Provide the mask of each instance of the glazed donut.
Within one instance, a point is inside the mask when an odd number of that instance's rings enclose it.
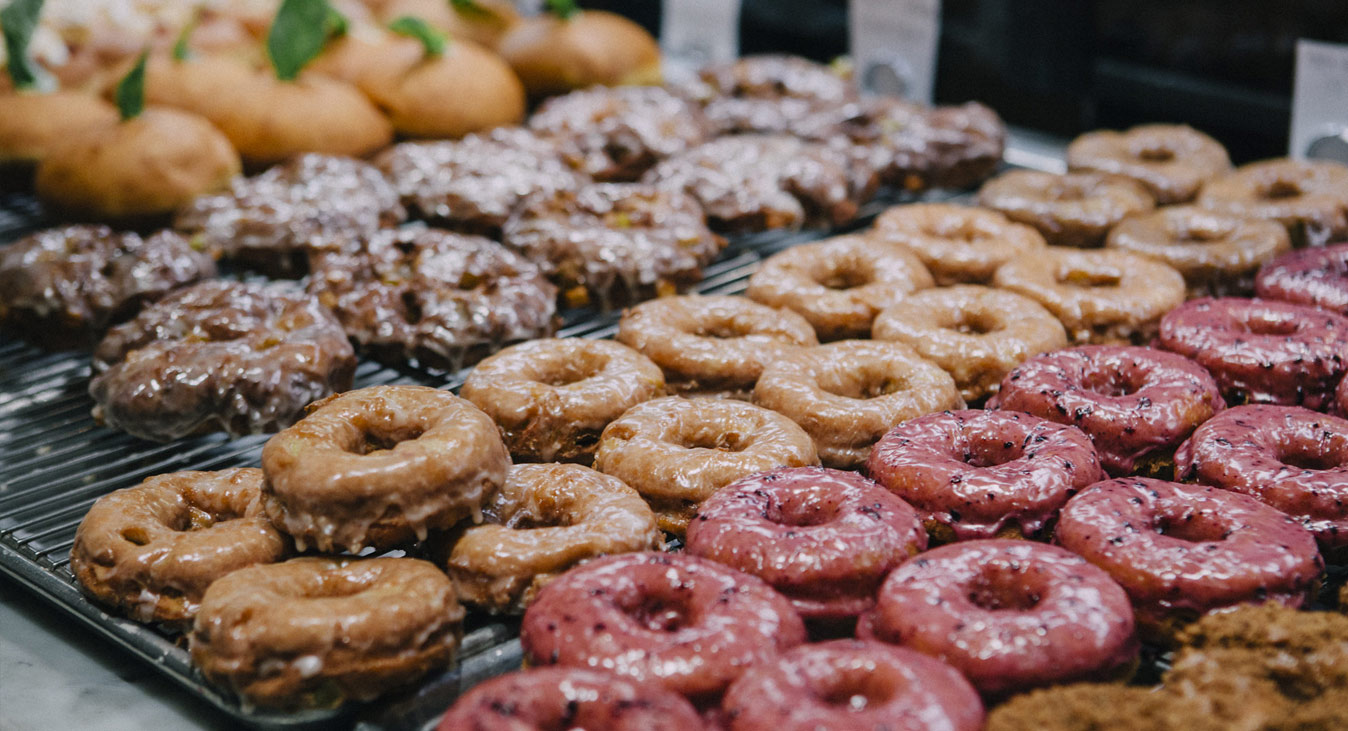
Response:
[[[745,296],[770,307],[789,309],[803,316],[814,328],[819,339],[824,341],[868,337],[876,315],[915,291],[934,286],[932,278],[920,261],[905,249],[872,236],[851,234],[793,246],[767,258],[749,279]]]
[[[1288,516],[1247,496],[1211,487],[1184,485],[1146,478],[1124,478],[1098,483],[1070,500],[1061,512],[1055,535],[1056,542],[1108,572],[1129,594],[1143,635],[1162,640],[1172,636],[1177,626],[1211,610],[1243,604],[1273,601],[1296,609],[1307,603],[1324,567],[1313,536]]]
[[[1070,171],[1116,175],[1131,179],[1145,186],[1158,204],[1169,205],[1191,201],[1196,197],[1203,183],[1230,171],[1232,166],[1226,150],[1220,143],[1207,135],[1186,125],[1149,124],[1137,126],[1125,131],[1100,130],[1079,136],[1069,144],[1065,154]]]
[[[1348,372],[1348,317],[1309,307],[1280,302],[1237,298],[1206,299],[1193,300],[1167,314],[1160,325],[1160,346],[1195,360],[1213,375],[1228,403],[1235,405],[1248,402],[1304,406],[1319,411],[1332,405],[1334,385]]]
[[[480,523],[482,506],[505,480],[510,458],[491,419],[467,402],[447,392],[420,386],[375,386],[334,396],[312,405],[307,416],[269,440],[262,450],[262,466],[266,477],[262,499],[268,518],[294,538],[301,551],[310,545],[322,551],[345,549],[354,553],[369,545],[383,550],[425,539],[429,530],[446,530],[467,516]]]
[[[985,697],[997,697],[1027,689],[1074,680],[1128,677],[1135,668],[1139,647],[1128,594],[1105,572],[1063,548],[1025,541],[995,539],[964,542],[936,548],[900,566],[884,581],[874,610],[858,624],[858,637],[896,644],[942,659],[961,671]]]
[[[289,544],[264,516],[260,502],[262,471],[248,467],[214,472],[181,472],[150,477],[138,486],[115,491],[98,499],[80,523],[70,555],[70,569],[82,586],[100,602],[122,610],[139,621],[173,623],[188,622],[197,611],[206,588],[218,578],[239,568],[278,561],[289,551]]]
[[[818,345],[818,340],[808,321],[791,311],[772,308],[741,297],[687,295],[661,298],[643,303],[623,312],[615,339],[646,355],[661,368],[672,391],[687,393],[740,392],[751,390],[766,366],[799,347]]]
[[[1317,307],[1348,316],[1348,242],[1320,248],[1306,249],[1286,254],[1268,263],[1259,271],[1255,284],[1257,295],[1262,298],[1289,302]]]
[[[1200,425],[1225,407],[1214,379],[1191,360],[1162,351],[1139,347],[1085,346],[1037,356],[1008,374],[991,408],[1022,412],[1079,428],[1092,438],[1103,468],[1112,475],[1128,475],[1135,471],[1151,475],[1171,474],[1174,450]]]
[[[851,340],[805,349],[783,356],[765,368],[754,389],[754,403],[780,413],[799,424],[813,439],[823,465],[843,469],[862,466],[873,446],[894,424],[942,409],[963,408],[964,404],[951,376],[901,343]]]
[[[1015,260],[999,268],[994,278],[995,286],[1021,294],[1037,301],[1062,322],[1072,343],[1116,344],[1132,342],[1142,344],[1151,340],[1163,315],[1184,301],[1186,289],[1183,277],[1171,267],[1132,253],[1117,250],[1085,251],[1051,247],[1033,258]]]
[[[1247,295],[1253,292],[1255,275],[1261,265],[1290,250],[1291,244],[1285,229],[1274,222],[1240,217],[1208,210],[1194,206],[1174,206],[1127,218],[1110,230],[1106,240],[1106,248],[1128,251],[1159,261],[1172,267],[1185,278],[1190,297],[1236,295]]]
[[[705,66],[699,72],[698,79],[681,90],[683,94],[701,104],[716,131],[722,134],[755,132],[796,133],[798,124],[813,112],[840,106],[857,99],[859,95],[856,85],[828,66],[799,57],[779,54],[761,54],[744,57],[728,63]]]
[[[519,461],[591,463],[603,428],[636,404],[666,395],[664,377],[659,368],[646,357],[620,343],[594,339],[569,338],[536,340],[514,345],[478,363],[469,374],[459,393],[496,421],[512,457]]]
[[[1316,535],[1322,551],[1328,555],[1348,547],[1348,421],[1297,407],[1271,406],[1241,406],[1226,411],[1201,426],[1176,454],[1176,473],[1179,478],[1250,495],[1290,516]]]
[[[1063,326],[1050,312],[1033,300],[1013,292],[972,285],[958,285],[919,292],[881,313],[874,321],[872,338],[903,343],[948,372],[954,379],[965,402],[974,402],[997,392],[1006,373],[1033,355],[1065,347],[1068,340]]]
[[[1344,376],[1337,390],[1336,404],[1339,415],[1348,418],[1348,375]]]
[[[560,464],[526,465],[511,466],[503,486],[482,510],[487,524],[468,528],[454,543],[446,564],[461,601],[498,613],[521,614],[542,586],[574,565],[596,556],[659,549],[663,542],[654,514],[638,493],[615,478],[579,465]]]
[[[1286,159],[1275,159],[1244,165],[1227,175],[1205,183],[1197,202],[1208,209],[1280,222],[1288,229],[1296,246],[1320,246],[1328,242],[1348,237],[1348,167],[1329,161],[1302,161]]]
[[[989,283],[999,266],[1014,260],[1037,257],[1046,246],[1044,238],[1035,228],[1019,223],[1013,223],[998,211],[941,203],[900,205],[890,208],[877,217],[873,229],[876,237],[897,243],[914,253],[931,272],[937,284],[941,286],[963,283]]]
[[[688,528],[685,544],[688,554],[706,558],[759,577],[787,598],[805,620],[851,621],[873,605],[875,592],[891,569],[927,547],[927,537],[913,509],[901,499],[857,474],[818,467],[782,468],[742,478],[715,493],[702,504]]]
[[[692,731],[703,728],[703,721],[691,704],[678,694],[650,684],[640,684],[607,672],[571,667],[544,667],[509,673],[487,680],[473,687],[460,697],[436,726],[436,731],[543,731],[560,728],[618,731]]]
[[[449,664],[458,646],[464,609],[456,602],[452,581],[429,562],[407,558],[298,558],[282,563],[251,567],[230,573],[208,588],[188,639],[193,662],[210,681],[229,687],[252,704],[268,707],[336,707],[348,699],[367,700]]]
[[[904,648],[856,640],[839,640],[793,648],[775,661],[751,666],[728,689],[723,704],[729,731],[818,731],[825,729],[860,731],[920,731],[939,728],[949,731],[979,731],[983,726],[983,705],[976,691],[958,671],[935,658]]]
[[[662,530],[682,536],[699,504],[721,488],[742,477],[777,467],[796,467],[819,464],[815,448],[811,438],[786,416],[738,400],[667,397],[638,404],[604,429],[595,458],[596,469],[616,477],[637,490],[655,509]]]
[[[1013,221],[1034,226],[1053,245],[1091,248],[1101,246],[1108,230],[1128,216],[1152,210],[1156,203],[1143,186],[1127,178],[1083,173],[1058,174],[1028,170],[1012,170],[993,178],[980,188],[978,204],[1000,212]]]
[[[751,663],[770,660],[806,640],[804,624],[789,602],[759,579],[713,562],[683,554],[635,553],[596,559],[572,570],[545,586],[525,613],[521,628],[521,643],[528,663],[604,669],[640,683],[657,684],[697,702],[716,702],[729,684]]]
[[[1061,506],[1076,492],[1105,477],[1090,438],[1074,427],[1060,425],[1028,414],[987,410],[965,410],[926,415],[900,424],[879,440],[866,463],[865,474],[916,508],[930,537],[942,543],[982,538],[1044,538]]]

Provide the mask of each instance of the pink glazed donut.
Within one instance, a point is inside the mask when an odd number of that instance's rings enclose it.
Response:
[[[1255,284],[1257,296],[1263,298],[1313,306],[1348,316],[1348,242],[1328,246],[1297,250],[1284,255],[1266,264],[1257,275]]]

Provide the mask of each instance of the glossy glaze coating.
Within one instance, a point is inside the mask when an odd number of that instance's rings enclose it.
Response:
[[[1339,415],[1348,418],[1348,376],[1345,376],[1336,392],[1336,406]]]
[[[946,542],[998,537],[1043,538],[1057,512],[1073,494],[1105,477],[1090,439],[1080,430],[1021,413],[989,410],[963,410],[926,415],[900,424],[878,441],[865,466],[866,475],[915,507],[933,539]]]
[[[1134,127],[1125,131],[1099,130],[1079,136],[1067,147],[1066,158],[1071,171],[1117,175],[1131,179],[1145,186],[1158,204],[1169,205],[1191,201],[1196,197],[1202,184],[1231,170],[1231,163],[1225,147],[1207,135],[1186,125],[1148,124]]]
[[[843,469],[854,468],[864,464],[873,444],[897,423],[935,411],[965,406],[952,378],[938,366],[918,356],[911,348],[895,342],[847,340],[785,354],[766,367],[754,389],[754,402],[788,417],[813,438],[823,465]]]
[[[998,211],[943,203],[901,205],[889,208],[875,220],[874,231],[876,236],[899,244],[914,253],[931,272],[938,285],[945,286],[962,283],[988,283],[1000,266],[1010,261],[1039,255],[1046,245],[1043,236],[1033,227],[1012,222]]]
[[[687,552],[757,576],[789,599],[806,620],[852,620],[873,605],[875,592],[889,571],[927,546],[927,537],[912,507],[877,484],[854,473],[816,467],[781,468],[743,478],[718,491],[702,504],[689,526],[685,543]]]
[[[353,350],[333,315],[314,299],[285,286],[207,280],[177,291],[148,306],[134,319],[111,330],[94,351],[89,392],[95,402],[93,413],[95,420],[147,440],[166,441],[197,433],[220,430],[236,435],[274,431],[295,421],[309,402],[350,387],[356,364]]]
[[[636,404],[666,395],[664,376],[658,367],[646,357],[622,344],[605,340],[570,338],[535,340],[512,346],[480,362],[469,374],[459,393],[494,419],[513,458],[522,461],[591,463],[602,429]]]
[[[300,550],[312,546],[322,551],[345,550],[355,553],[370,545],[384,550],[426,539],[429,530],[446,530],[467,517],[480,523],[482,507],[505,480],[510,458],[491,419],[470,403],[445,391],[419,386],[377,386],[343,393],[313,405],[304,419],[270,439],[263,448],[262,464],[266,477],[262,500],[269,518],[294,538]]]
[[[235,572],[210,585],[188,639],[193,661],[208,679],[232,689],[251,704],[279,708],[333,707],[349,700],[368,700],[449,664],[458,646],[464,612],[455,599],[452,581],[429,562],[407,558],[297,558],[283,563],[252,567]]]
[[[999,211],[1014,221],[1030,225],[1039,230],[1051,245],[1091,248],[1101,246],[1109,229],[1128,216],[1152,210],[1156,203],[1143,186],[1126,178],[1085,173],[1058,174],[1028,170],[1013,170],[995,177],[980,188],[978,204]]]
[[[1266,403],[1303,406],[1320,411],[1332,404],[1334,387],[1348,370],[1348,318],[1315,308],[1282,302],[1233,298],[1191,300],[1166,315],[1160,326],[1159,345],[1193,359],[1212,374],[1229,404]]]
[[[1348,236],[1348,167],[1332,161],[1302,161],[1283,158],[1247,164],[1226,175],[1205,184],[1198,198],[1199,205],[1215,210],[1279,222],[1288,228],[1296,246],[1319,246]]]
[[[852,82],[829,67],[800,57],[781,55],[754,55],[723,64],[706,66],[700,70],[698,79],[680,91],[703,106],[707,117],[719,133],[795,133],[797,124],[815,112],[858,99],[858,91]]]
[[[521,640],[527,661],[536,665],[556,665],[602,669],[639,682],[659,685],[697,701],[717,701],[726,687],[754,661],[770,661],[805,640],[804,624],[789,602],[759,579],[713,562],[682,554],[638,553],[597,559],[571,571],[546,586],[526,612],[521,629]]]
[[[1319,248],[1305,249],[1286,254],[1267,264],[1259,272],[1254,286],[1259,297],[1313,306],[1348,316],[1348,242]]]
[[[599,556],[659,549],[663,543],[654,513],[637,492],[618,479],[579,465],[554,464],[512,465],[503,486],[482,509],[486,524],[467,528],[454,543],[447,564],[461,601],[495,612],[522,613],[543,585],[577,564]]]
[[[214,472],[181,472],[151,477],[137,486],[116,491],[98,499],[81,522],[71,550],[71,571],[84,588],[101,602],[114,607],[143,622],[179,623],[190,620],[198,609],[206,588],[219,577],[246,566],[276,562],[290,550],[288,540],[269,523],[260,504],[261,469],[240,468]]]
[[[729,689],[723,703],[729,731],[928,731],[933,728],[948,731],[977,731],[983,727],[983,705],[976,691],[957,670],[938,660],[913,650],[867,641],[837,640],[792,649],[775,662],[752,665]]]

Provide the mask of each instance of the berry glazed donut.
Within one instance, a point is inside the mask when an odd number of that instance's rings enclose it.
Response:
[[[98,499],[81,522],[71,550],[71,571],[82,586],[100,602],[117,608],[142,622],[183,623],[194,615],[208,586],[222,575],[247,566],[277,562],[290,550],[287,540],[269,523],[260,504],[262,470],[243,468],[212,472],[181,472],[151,477],[138,486],[115,491]]]
[[[915,254],[930,271],[939,286],[963,283],[989,283],[999,267],[1012,260],[1037,257],[1046,246],[1043,236],[1033,227],[1012,222],[999,212],[972,207],[939,203],[902,205],[889,208],[876,219],[873,230],[876,236],[899,244]]]
[[[1312,306],[1348,316],[1348,243],[1341,243],[1321,248],[1305,249],[1286,254],[1265,265],[1258,274],[1255,285],[1257,295],[1262,298]]]
[[[994,178],[983,185],[978,193],[978,204],[1000,212],[1013,221],[1034,226],[1051,245],[1089,248],[1101,246],[1108,230],[1128,216],[1150,211],[1155,207],[1155,201],[1142,185],[1126,178],[1084,173],[1057,174],[1030,170],[1012,170]]]
[[[262,500],[268,517],[291,536],[301,550],[310,545],[324,552],[342,549],[355,553],[368,546],[385,550],[425,539],[428,531],[448,529],[467,516],[480,523],[482,506],[503,483],[510,463],[508,454],[491,419],[468,402],[445,391],[419,386],[378,386],[344,393],[314,404],[305,418],[270,439],[262,450],[262,466],[266,477]]]
[[[1334,387],[1348,370],[1348,318],[1315,308],[1280,302],[1238,298],[1204,299],[1190,301],[1167,314],[1161,324],[1159,338],[1160,346],[1193,359],[1212,374],[1229,404],[1258,403],[1301,405],[1314,410],[1324,410],[1332,404]]]
[[[1255,276],[1261,265],[1290,250],[1291,244],[1285,229],[1274,222],[1235,216],[1192,206],[1173,206],[1125,219],[1109,231],[1105,248],[1127,251],[1154,259],[1172,267],[1184,277],[1190,297],[1236,295],[1247,295],[1253,293]]]
[[[1070,171],[1116,175],[1131,179],[1143,185],[1161,206],[1188,202],[1195,198],[1204,182],[1229,172],[1232,167],[1227,151],[1220,143],[1207,135],[1186,125],[1149,124],[1137,126],[1125,131],[1100,130],[1079,136],[1067,147],[1066,156]]]
[[[951,376],[907,347],[894,342],[850,340],[832,343],[782,356],[765,369],[754,390],[754,402],[792,419],[813,438],[823,465],[843,469],[854,468],[864,464],[873,444],[895,425],[908,419],[945,409],[965,407]]]
[[[1296,246],[1323,246],[1326,242],[1348,237],[1348,167],[1336,162],[1275,159],[1243,165],[1230,174],[1205,183],[1197,201],[1201,206],[1214,210],[1275,221],[1287,227]]]
[[[1038,539],[1045,537],[1056,514],[1072,495],[1105,477],[1090,438],[1077,429],[1021,413],[985,410],[965,410],[926,415],[898,425],[876,444],[864,470],[875,481],[916,508],[931,538],[942,543],[993,537]]]
[[[1348,546],[1348,424],[1346,420],[1296,407],[1268,406],[1241,406],[1226,411],[1201,426],[1176,454],[1176,473],[1180,478],[1249,495],[1291,516],[1316,536],[1325,555],[1343,554]]]
[[[706,558],[759,577],[787,598],[805,620],[838,622],[852,620],[873,605],[875,592],[891,569],[927,547],[927,538],[915,512],[907,503],[871,481],[852,473],[816,467],[779,469],[743,478],[715,493],[702,504],[688,529],[685,545],[690,555]]]
[[[1013,368],[1038,353],[1060,349],[1067,345],[1067,336],[1062,324],[1046,309],[1033,300],[1012,292],[973,285],[961,285],[921,291],[884,311],[874,322],[872,338],[903,343],[948,372],[954,379],[965,402],[974,402],[997,392],[1003,377]]]
[[[1108,572],[1127,591],[1143,634],[1165,642],[1181,625],[1209,611],[1250,603],[1275,602],[1297,609],[1308,603],[1324,567],[1313,536],[1290,517],[1248,496],[1211,487],[1179,484],[1144,478],[1124,478],[1098,483],[1070,500],[1061,513],[1055,533],[1056,542]]]
[[[1091,437],[1104,469],[1112,475],[1126,475],[1136,471],[1153,475],[1170,475],[1174,451],[1197,427],[1225,408],[1216,383],[1206,371],[1188,359],[1155,349],[1136,347],[1085,346],[1037,356],[1010,372],[991,408],[1022,412],[1078,428]]]
[[[449,664],[458,647],[464,610],[456,601],[452,581],[429,562],[407,558],[297,558],[283,563],[252,567],[231,573],[209,586],[188,639],[193,662],[209,680],[227,687],[257,706],[284,708],[335,707],[348,700],[368,700]]]
[[[455,540],[447,564],[461,601],[498,613],[522,613],[541,587],[574,565],[598,556],[659,549],[663,542],[654,513],[637,492],[615,478],[579,465],[547,464],[511,466],[504,485],[482,510],[487,524],[468,528]]]
[[[919,260],[903,248],[872,236],[852,234],[832,237],[819,241],[793,246],[769,257],[749,279],[745,294],[748,298],[771,307],[788,309],[801,315],[813,326],[819,339],[824,341],[868,337],[875,317],[913,292],[933,286],[933,279]]]
[[[535,340],[512,346],[478,363],[469,374],[459,393],[496,421],[513,459],[524,461],[591,463],[602,430],[634,405],[665,395],[665,381],[661,370],[645,356],[619,343],[603,340],[570,338]]]
[[[720,489],[740,478],[778,467],[799,467],[819,464],[814,442],[799,426],[781,414],[740,401],[724,399],[666,397],[636,405],[604,430],[595,457],[595,468],[616,477],[637,490],[655,510],[662,530],[682,537],[698,505]]]
[[[694,707],[680,695],[655,685],[638,683],[610,673],[571,667],[544,667],[509,673],[476,685],[458,699],[436,727],[436,731],[542,731],[559,728],[616,731],[694,731],[705,726]]]
[[[935,728],[951,731],[978,731],[983,728],[984,712],[978,693],[956,669],[934,658],[909,649],[869,641],[837,640],[794,648],[773,662],[751,666],[729,689],[722,704],[729,731],[928,731]]]
[[[1037,301],[1060,320],[1072,343],[1119,344],[1144,344],[1153,339],[1163,315],[1184,302],[1187,287],[1181,274],[1169,266],[1136,254],[1117,250],[1087,251],[1050,247],[1033,258],[1014,260],[999,268],[994,278],[994,286],[1012,291]]]
[[[536,665],[557,665],[607,670],[637,682],[661,686],[699,703],[716,703],[728,685],[754,662],[768,662],[807,639],[803,622],[787,600],[757,578],[710,561],[682,554],[636,553],[597,559],[573,570],[545,586],[525,614],[521,628],[521,641],[527,662]]]
[[[660,367],[671,390],[682,393],[716,393],[736,395],[751,391],[766,365],[803,346],[816,346],[819,340],[809,322],[796,313],[759,304],[743,297],[686,295],[656,299],[640,304],[624,312],[620,320],[616,340],[642,353]]]
[[[1337,390],[1336,401],[1337,408],[1339,415],[1348,418],[1348,376],[1347,374],[1340,384]]]
[[[1058,547],[1026,541],[992,539],[959,543],[932,549],[895,569],[881,587],[875,609],[858,623],[858,637],[900,645],[944,660],[961,672],[984,697],[998,698],[1017,691],[1075,680],[1110,679],[1131,676],[1140,650],[1128,595],[1109,575],[1079,556]]]

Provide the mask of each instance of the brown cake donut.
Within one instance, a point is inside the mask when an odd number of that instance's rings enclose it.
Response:
[[[143,622],[179,623],[192,619],[209,584],[228,573],[249,566],[279,561],[289,550],[288,540],[265,518],[260,501],[263,472],[252,467],[212,472],[180,472],[150,477],[138,486],[112,492],[96,501],[79,525],[70,554],[70,569],[82,586],[100,602],[118,609]]]
[[[1117,175],[1131,179],[1146,187],[1158,204],[1165,205],[1188,202],[1194,199],[1203,183],[1230,171],[1231,163],[1226,150],[1220,143],[1203,133],[1185,125],[1149,124],[1134,127],[1124,131],[1100,130],[1079,136],[1067,147],[1066,156],[1070,171]]]
[[[1001,265],[1014,260],[1032,258],[1041,253],[1045,246],[1044,238],[1033,227],[1012,222],[996,211],[972,207],[938,203],[894,206],[880,215],[874,225],[874,236],[899,244],[916,255],[931,272],[939,286],[963,283],[988,283]]]
[[[707,117],[719,133],[797,133],[796,123],[805,120],[811,112],[828,109],[856,100],[859,95],[854,83],[827,66],[796,56],[765,54],[745,57],[732,62],[704,67],[697,80],[682,89],[683,93],[703,105]]]
[[[783,355],[766,366],[754,389],[754,402],[782,414],[799,424],[813,439],[823,465],[845,470],[863,465],[873,445],[891,428],[906,420],[936,411],[964,408],[964,403],[950,375],[906,346],[894,342],[850,340],[836,342]]]
[[[569,338],[536,340],[513,346],[481,361],[468,376],[459,393],[494,419],[513,458],[523,461],[591,463],[602,429],[634,405],[665,395],[665,379],[658,366],[639,353],[619,343],[605,340]]]
[[[1155,336],[1161,317],[1184,301],[1186,289],[1183,277],[1171,267],[1135,254],[1117,250],[1085,251],[1050,246],[1038,257],[1012,261],[1000,268],[994,277],[994,285],[1031,298],[1045,307],[1063,324],[1072,343],[1147,343]]]
[[[980,205],[999,211],[1014,221],[1030,225],[1039,230],[1051,245],[1089,248],[1101,246],[1109,229],[1128,216],[1152,210],[1156,205],[1150,194],[1139,184],[1126,178],[1084,173],[1057,174],[1030,170],[1011,170],[985,183],[979,191],[978,200]]]
[[[1286,159],[1275,159],[1243,165],[1234,172],[1205,184],[1198,198],[1199,205],[1214,210],[1245,216],[1275,221],[1287,227],[1295,246],[1316,246],[1348,236],[1348,167],[1331,161],[1301,161]]]
[[[1068,339],[1060,322],[1045,308],[1029,298],[1011,292],[972,285],[935,288],[917,293],[883,312],[875,321],[872,332],[875,339],[900,342],[910,347],[920,356],[932,362],[952,375],[965,402],[973,402],[996,393],[1003,377],[1016,366],[1036,354],[1065,347]]]
[[[848,234],[790,247],[767,258],[748,281],[746,297],[769,306],[789,309],[803,316],[814,328],[821,341],[869,337],[873,321],[880,312],[904,299],[912,292],[934,286],[932,278],[920,261],[904,248],[873,236]]]

